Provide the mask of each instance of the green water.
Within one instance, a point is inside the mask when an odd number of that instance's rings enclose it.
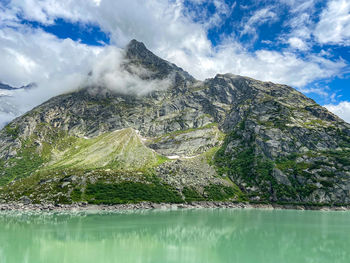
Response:
[[[350,212],[331,212],[282,210],[278,211],[226,209],[202,209],[198,210],[154,211],[121,212],[110,214],[97,213],[63,214],[38,214],[0,213],[0,263],[20,262],[37,263],[65,262],[74,263],[140,262],[144,263],[185,262],[209,263],[224,262],[270,262],[293,262],[297,263],[306,262],[320,263],[325,262],[350,262]]]

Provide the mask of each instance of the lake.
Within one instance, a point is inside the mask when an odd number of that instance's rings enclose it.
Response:
[[[187,209],[182,210],[157,210],[129,211],[110,213],[94,212],[40,213],[0,212],[0,263],[19,263],[23,262],[34,263],[91,263],[126,262],[159,263],[171,262],[182,263],[187,262],[206,263],[226,262],[255,263],[274,262],[278,263],[289,262],[297,263],[308,262],[350,262],[350,212],[297,211],[292,210],[224,209]]]

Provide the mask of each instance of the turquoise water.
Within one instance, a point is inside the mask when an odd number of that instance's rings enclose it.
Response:
[[[97,213],[62,214],[46,213],[33,215],[10,212],[0,214],[0,263],[20,262],[37,263],[65,262],[76,263],[140,262],[144,263],[185,262],[209,263],[224,262],[270,262],[294,262],[298,263],[305,262],[350,262],[350,212],[331,212],[309,211],[277,210],[201,209],[197,210],[153,211],[122,212],[109,214]]]

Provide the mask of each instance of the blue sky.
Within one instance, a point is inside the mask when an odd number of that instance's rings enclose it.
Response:
[[[60,39],[70,39],[87,45],[96,46],[101,46],[110,45],[109,33],[102,30],[98,25],[90,23],[86,24],[78,22],[72,22],[68,20],[61,18],[56,18],[52,24],[45,25],[38,22],[19,17],[21,24],[37,29],[41,29],[48,33],[53,35]]]
[[[282,0],[278,1],[266,0],[261,1],[253,0],[238,1],[228,0],[155,0],[151,1],[99,0],[78,0],[74,1],[62,0],[0,0],[0,59],[7,65],[0,68],[0,81],[17,86],[32,82],[38,83],[40,92],[33,95],[22,111],[35,105],[50,97],[72,89],[97,62],[101,54],[110,47],[122,48],[133,38],[142,41],[156,54],[180,66],[199,79],[203,79],[227,72],[248,76],[258,79],[291,85],[350,122],[350,0]]]

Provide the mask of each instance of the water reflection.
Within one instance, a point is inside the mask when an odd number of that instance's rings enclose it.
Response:
[[[52,213],[31,215],[26,214],[0,213],[0,262],[67,262],[71,263],[108,262],[226,262],[347,262],[350,257],[350,212],[279,211],[222,209],[205,209],[201,210],[153,211],[142,211],[107,214],[100,213],[56,214]]]

